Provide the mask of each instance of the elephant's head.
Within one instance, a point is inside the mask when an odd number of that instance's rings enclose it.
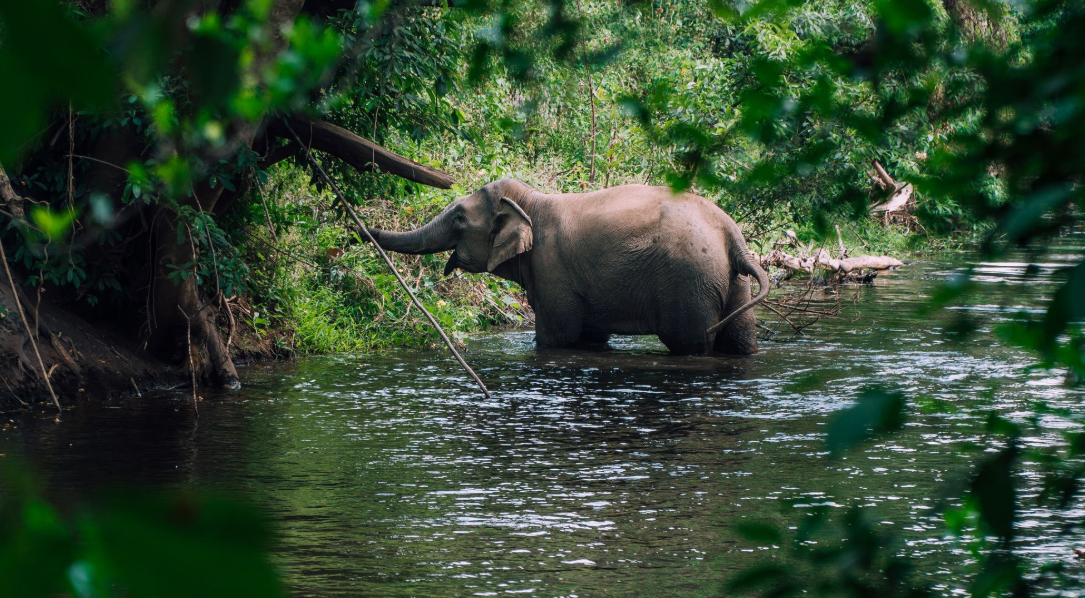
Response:
[[[499,183],[490,184],[467,196],[458,199],[427,224],[415,230],[401,233],[374,229],[369,231],[383,248],[396,252],[412,254],[429,254],[449,250],[454,250],[444,269],[446,275],[458,267],[468,272],[493,271],[499,264],[531,249],[533,242],[532,219],[509,195],[517,195]]]

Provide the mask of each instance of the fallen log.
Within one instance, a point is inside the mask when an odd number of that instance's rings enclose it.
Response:
[[[864,255],[854,257],[834,258],[824,250],[819,250],[816,255],[801,258],[789,255],[778,249],[774,249],[764,256],[760,256],[760,262],[763,267],[771,266],[790,271],[804,271],[813,273],[816,268],[828,270],[842,279],[850,275],[857,275],[865,271],[877,271],[892,270],[903,266],[903,262],[893,257]]]

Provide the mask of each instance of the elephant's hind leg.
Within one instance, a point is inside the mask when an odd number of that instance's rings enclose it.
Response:
[[[713,319],[719,306],[710,307],[701,302],[689,301],[676,301],[673,309],[664,314],[662,325],[658,334],[660,341],[669,349],[672,354],[681,355],[695,355],[708,353],[712,346],[712,339],[705,331],[716,322]]]
[[[717,333],[714,343],[713,350],[720,353],[735,355],[748,355],[757,353],[756,324],[754,309],[749,309],[734,320],[725,328]],[[720,316],[721,320],[749,301],[751,297],[749,281],[746,276],[739,276],[730,285],[725,309]]]

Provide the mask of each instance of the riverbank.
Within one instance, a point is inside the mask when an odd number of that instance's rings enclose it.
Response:
[[[438,350],[439,340],[421,313],[413,307],[370,245],[355,242],[334,211],[330,197],[308,184],[301,170],[285,168],[275,172],[264,188],[266,224],[238,227],[237,251],[247,266],[243,291],[227,298],[217,323],[235,362],[240,364],[318,354],[375,352],[397,347]],[[51,302],[55,294],[46,293],[22,300],[30,323],[39,322],[35,343],[31,343],[17,313],[9,308],[1,320],[0,362],[3,366],[2,410],[54,404],[51,392],[42,382],[44,369],[62,406],[85,398],[101,399],[140,394],[149,390],[192,386],[184,338],[177,338],[173,362],[152,359],[139,347],[128,346],[123,331],[83,319],[77,310]],[[534,316],[518,286],[490,275],[442,274],[444,256],[395,255],[394,260],[419,297],[455,341],[462,344],[467,335],[499,327],[530,326]],[[809,230],[794,235],[795,251],[810,254],[823,247],[835,253],[839,242],[852,254],[890,255],[908,262],[922,255],[955,249],[973,239],[964,236],[932,237],[902,226],[872,220],[842,223],[840,236],[818,240]],[[413,228],[440,211],[456,192],[408,194],[406,202],[368,202],[362,214],[371,225],[394,230]],[[751,248],[765,253],[787,236],[781,225],[764,239],[751,239]],[[15,306],[10,288],[0,289],[0,303]],[[792,271],[787,279],[805,281],[809,275]]]

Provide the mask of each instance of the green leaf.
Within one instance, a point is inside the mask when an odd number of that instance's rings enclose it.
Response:
[[[1013,527],[1016,511],[1016,491],[1012,476],[1012,471],[1020,451],[1015,444],[1011,445],[983,463],[971,483],[970,490],[976,501],[981,521],[985,527],[1005,542],[1009,542],[1014,536]]]
[[[71,210],[67,210],[62,212],[54,212],[47,206],[35,205],[31,211],[31,219],[36,226],[40,229],[45,236],[47,241],[55,241],[67,236],[68,232],[72,229],[72,225],[76,218],[75,212]]]
[[[0,0],[0,81],[5,82],[5,91],[0,94],[0,163],[11,164],[28,148],[27,142],[44,127],[46,114],[53,106],[70,102],[77,107],[103,107],[112,102],[119,87],[118,78],[101,50],[104,40],[96,39],[85,25],[73,19],[59,2],[52,0]]]
[[[839,413],[830,423],[825,444],[831,456],[837,457],[852,447],[875,436],[897,430],[903,425],[906,402],[902,393],[890,392],[877,388],[866,388],[860,392],[856,404]]]
[[[743,522],[734,526],[737,533],[745,539],[762,544],[769,544],[778,545],[783,541],[780,532],[773,526],[769,524],[760,522]]]
[[[83,521],[88,541],[89,562],[96,568],[109,573],[113,580],[135,596],[155,596],[161,598],[190,598],[194,596],[230,598],[274,598],[282,594],[275,570],[266,555],[271,539],[270,531],[254,511],[230,501],[200,494],[160,495],[129,495],[112,499],[106,508]]]

